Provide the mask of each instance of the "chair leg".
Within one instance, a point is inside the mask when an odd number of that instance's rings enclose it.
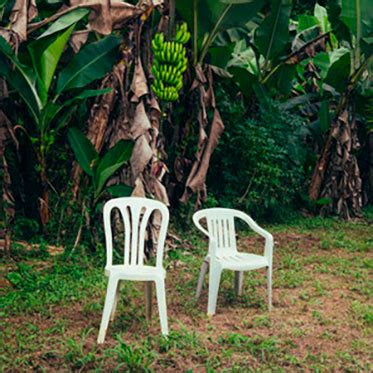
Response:
[[[207,315],[214,315],[216,311],[216,306],[219,287],[221,274],[221,270],[222,270],[219,264],[211,263],[210,262],[209,283],[208,305]]]
[[[99,333],[97,342],[98,344],[102,344],[104,342],[106,333],[108,326],[111,312],[112,312],[113,307],[115,299],[117,287],[118,285],[118,279],[113,277],[109,277],[109,280],[107,290],[102,318]]]
[[[167,309],[166,299],[165,286],[165,282],[162,278],[161,280],[156,280],[156,289],[158,306],[160,319],[161,326],[161,330],[163,335],[168,335],[168,330]]]
[[[209,262],[206,258],[202,264],[198,280],[196,295],[196,298],[199,299],[202,290],[204,278],[206,274],[207,270],[209,266]]]
[[[273,268],[269,267],[267,269],[267,278],[268,296],[268,308],[270,312],[272,309],[272,269]]]
[[[235,289],[236,295],[240,296],[242,295],[243,279],[244,274],[243,271],[235,271],[234,282]]]
[[[116,311],[118,302],[120,295],[120,284],[118,281],[118,283],[115,296],[113,305],[110,317],[110,321],[114,321]]]
[[[145,310],[146,320],[149,321],[151,320],[152,314],[152,285],[153,285],[152,281],[146,281],[145,284]]]

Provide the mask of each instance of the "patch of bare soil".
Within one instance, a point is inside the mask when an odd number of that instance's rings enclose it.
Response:
[[[276,271],[274,272],[273,311],[269,314],[266,308],[265,272],[257,272],[258,285],[245,285],[243,298],[230,297],[232,284],[224,281],[220,289],[217,307],[217,314],[210,319],[205,313],[207,306],[207,293],[206,286],[199,301],[193,301],[194,289],[180,292],[180,288],[195,286],[192,272],[184,266],[171,266],[168,272],[167,291],[170,329],[185,334],[180,325],[182,324],[189,334],[197,333],[198,347],[189,346],[184,352],[182,347],[177,347],[169,352],[157,351],[159,358],[151,365],[156,371],[173,372],[191,368],[197,371],[203,371],[207,357],[222,359],[222,351],[231,347],[222,344],[220,338],[235,333],[251,338],[274,338],[279,341],[280,349],[294,356],[303,364],[303,370],[307,370],[309,356],[325,356],[327,366],[333,370],[343,370],[342,362],[336,357],[339,352],[351,350],[354,341],[363,340],[373,344],[372,336],[367,336],[363,326],[351,313],[351,305],[354,300],[364,304],[371,302],[368,298],[351,290],[348,281],[353,281],[353,277],[349,278],[331,272],[321,273],[315,271],[315,266],[311,263],[301,268],[307,278],[302,284],[293,288],[276,286]],[[39,329],[38,336],[43,347],[56,352],[47,359],[45,352],[32,355],[33,366],[42,366],[51,371],[57,371],[66,361],[64,355],[68,349],[62,340],[72,339],[81,342],[83,351],[92,351],[100,357],[105,350],[116,345],[115,334],[119,333],[124,340],[136,346],[149,335],[158,335],[160,331],[155,298],[153,306],[153,318],[149,324],[145,322],[144,297],[128,299],[123,294],[116,321],[110,324],[104,346],[96,346],[96,339],[101,318],[101,307],[87,310],[83,301],[62,307],[58,306],[51,308],[50,317],[46,318],[41,315],[14,316],[5,320],[6,325],[12,324],[20,328],[27,323],[32,323]],[[294,259],[314,255],[318,258],[334,256],[353,259],[353,256],[366,254],[351,254],[339,249],[321,250],[318,234],[275,233],[276,246],[273,259],[277,267],[285,255],[294,255]],[[221,367],[228,368],[240,363],[241,368],[261,369],[262,359],[251,355],[247,351],[233,348],[232,354],[221,362]],[[262,240],[256,237],[250,237],[239,240],[240,249],[259,253],[263,251]],[[63,333],[54,336],[52,332],[46,337],[44,332],[48,329],[52,330],[59,323],[63,325]],[[369,363],[369,355],[361,351],[354,352],[362,365]],[[283,367],[288,364],[286,355],[275,356],[273,360]],[[103,364],[103,371],[112,369],[112,360],[108,359]],[[92,298],[89,302],[96,302],[103,306],[104,293],[100,298]],[[82,334],[89,329],[93,330],[82,340]],[[315,279],[323,290],[315,289]],[[134,338],[134,334],[140,330],[140,337]],[[83,370],[88,370],[94,368],[94,364]],[[189,339],[184,335],[187,345]]]

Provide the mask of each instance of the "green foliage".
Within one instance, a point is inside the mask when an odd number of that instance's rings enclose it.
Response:
[[[211,170],[211,176],[208,181],[212,192],[222,205],[242,208],[256,216],[276,215],[276,211],[292,206],[296,197],[301,190],[304,179],[303,163],[305,154],[300,135],[302,124],[302,119],[279,108],[274,102],[270,102],[269,107],[261,107],[257,119],[247,118],[239,104],[232,104],[224,91],[220,91],[217,97],[226,128],[221,142],[218,146]]]
[[[72,25],[76,24],[79,21],[89,13],[89,9],[79,8],[72,11],[71,11],[57,19],[49,28],[38,37],[38,39],[48,36],[60,31],[64,30]]]
[[[69,141],[79,164],[88,175],[92,177],[92,182],[94,189],[94,198],[97,201],[101,195],[104,187],[109,178],[130,159],[134,145],[132,141],[121,140],[102,157],[100,158],[93,146],[91,142],[87,139],[85,135],[76,128],[70,128],[68,134]],[[129,195],[130,188],[122,185],[113,187],[110,189],[112,193],[127,193],[121,196]]]
[[[251,18],[255,16],[264,5],[262,1],[258,0],[222,0],[218,1],[212,0],[197,0],[192,3],[188,0],[180,0],[176,2],[176,9],[183,19],[188,25],[189,29],[193,31],[192,39],[194,64],[203,62],[209,49],[219,32],[226,30],[232,27],[237,27],[244,26]]]
[[[105,286],[103,274],[96,269],[87,272],[89,266],[82,260],[77,260],[76,263],[65,263],[62,257],[60,261],[56,261],[51,268],[45,269],[38,271],[34,269],[29,265],[22,263],[18,263],[16,269],[7,273],[7,279],[14,290],[1,297],[0,308],[8,313],[25,313],[42,312],[46,304],[60,304],[90,296],[92,290],[90,290],[93,284],[98,284],[103,289]]]
[[[136,371],[149,372],[151,371],[150,366],[154,360],[155,356],[154,352],[140,346],[141,347],[132,346],[124,341],[121,337],[118,336],[118,342],[117,346],[107,352],[107,357],[114,357],[118,363],[115,369],[116,371],[123,369],[130,371]]]
[[[40,205],[40,219],[45,225],[49,218],[49,158],[61,129],[68,124],[74,114],[79,111],[78,103],[82,103],[88,98],[107,93],[107,90],[100,90],[84,89],[87,85],[100,78],[111,69],[116,59],[117,49],[120,39],[114,35],[110,35],[96,42],[90,43],[82,48],[61,71],[58,67],[71,35],[77,23],[87,14],[87,10],[78,9],[57,20],[41,35],[36,39],[28,42],[27,49],[22,54],[22,63],[4,38],[0,36],[0,74],[13,89],[11,93],[11,99],[17,101],[20,97],[26,104],[28,109],[17,113],[17,119],[18,127],[23,128],[33,149],[37,162],[35,169],[39,175],[40,191],[40,198],[44,201]],[[70,96],[64,92],[73,90],[75,96]]]
[[[117,55],[117,48],[120,43],[120,39],[112,34],[102,39],[86,46],[74,56],[70,62],[61,72],[58,79],[56,88],[57,94],[61,94],[64,91],[76,88],[81,88],[87,85],[93,81],[102,78],[112,67]]]
[[[255,42],[259,51],[264,57],[266,61],[272,60],[280,54],[289,42],[289,27],[288,27],[291,8],[291,2],[288,0],[271,0],[271,9],[270,13],[256,30],[255,35]]]
[[[31,219],[20,217],[16,220],[13,230],[14,228],[14,234],[18,237],[26,239],[29,239],[36,235],[39,231],[39,225],[37,221]]]

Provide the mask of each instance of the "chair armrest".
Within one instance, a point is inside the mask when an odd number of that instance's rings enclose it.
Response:
[[[210,235],[208,231],[200,224],[200,220],[204,217],[203,211],[204,210],[196,212],[193,216],[193,221],[196,227],[208,237],[210,238]]]
[[[269,262],[271,266],[272,264],[273,246],[273,242],[274,242],[272,234],[267,231],[258,225],[251,217],[244,213],[240,211],[237,211],[236,216],[247,223],[253,231],[254,231],[260,235],[265,238],[265,245],[264,256],[267,257],[267,258]]]
[[[209,255],[214,256],[216,256],[217,247],[217,243],[216,241],[204,227],[200,224],[200,220],[205,217],[205,213],[204,210],[201,210],[196,212],[193,216],[193,221],[196,227],[209,238],[209,247],[208,251]]]

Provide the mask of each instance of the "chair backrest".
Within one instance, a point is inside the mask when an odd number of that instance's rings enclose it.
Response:
[[[236,210],[224,208],[213,208],[197,211],[193,216],[193,220],[198,229],[199,229],[210,238],[209,249],[209,254],[211,251],[213,242],[215,242],[215,246],[216,254],[219,255],[235,252],[237,252],[236,237],[235,231],[234,218],[237,214]],[[207,229],[203,228],[200,222],[202,219],[206,219]]]
[[[107,260],[106,268],[113,266],[113,238],[111,220],[111,214],[113,209],[117,209],[120,213],[123,222],[124,230],[124,260],[123,264],[127,266],[144,266],[144,256],[146,229],[153,212],[158,211],[161,217],[160,222],[160,228],[158,237],[156,257],[156,267],[162,267],[162,263],[164,246],[169,220],[169,212],[167,206],[158,201],[144,198],[132,197],[126,197],[124,198],[118,198],[109,200],[104,206],[104,225],[106,242]]]

